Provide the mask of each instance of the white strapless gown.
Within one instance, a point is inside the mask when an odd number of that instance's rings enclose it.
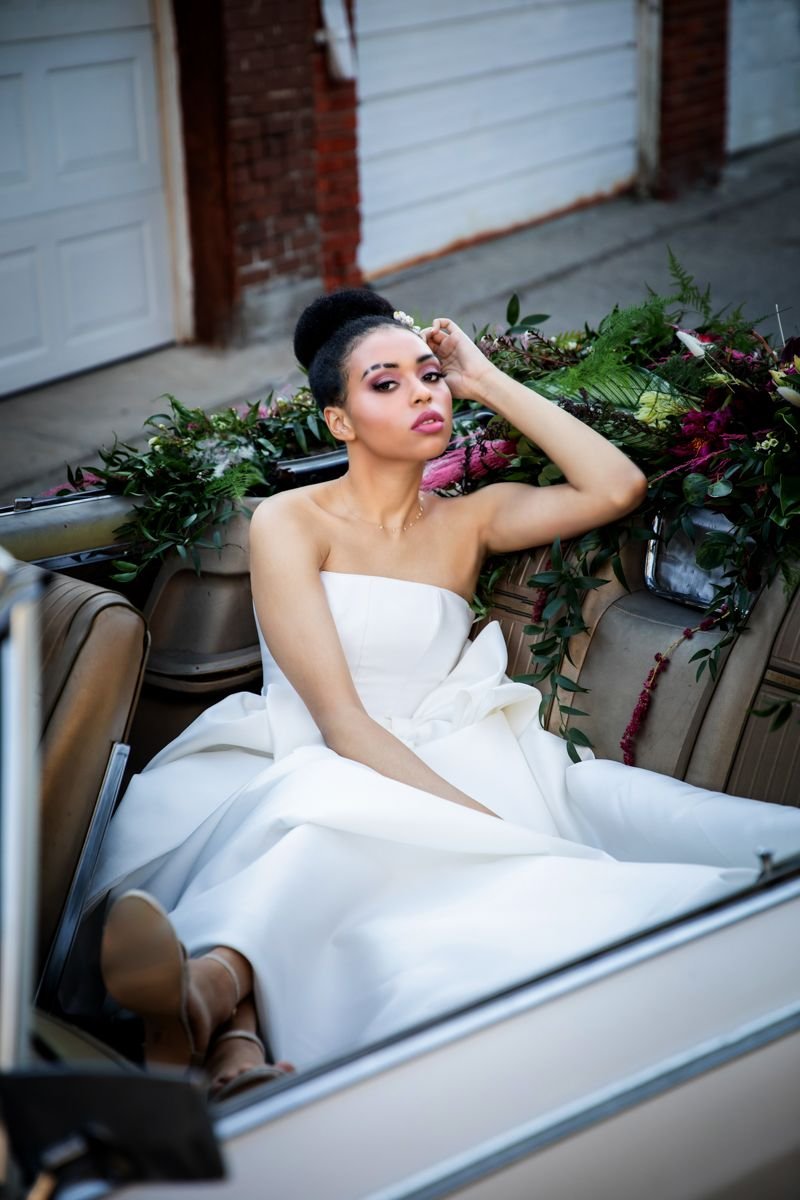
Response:
[[[800,849],[800,812],[706,792],[649,772],[597,760],[570,765],[562,742],[537,724],[538,692],[505,677],[506,650],[498,625],[489,625],[470,643],[471,609],[460,595],[435,586],[380,577],[323,572],[322,579],[357,689],[368,712],[448,780],[501,815],[501,821],[391,780],[328,749],[307,710],[263,645],[265,694],[236,693],[210,708],[133,779],[110,826],[93,884],[90,907],[111,891],[141,887],[163,902],[190,954],[227,944],[253,964],[259,1017],[275,1055],[300,1067],[364,1045],[751,882],[757,872],[756,845]]]

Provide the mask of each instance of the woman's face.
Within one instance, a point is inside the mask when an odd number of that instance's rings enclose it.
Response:
[[[337,417],[349,434],[343,440],[361,442],[383,457],[426,461],[441,454],[448,444],[452,429],[452,399],[438,360],[420,337],[411,331],[385,326],[370,333],[354,345],[347,367],[347,397],[343,409],[326,409],[335,435]]]

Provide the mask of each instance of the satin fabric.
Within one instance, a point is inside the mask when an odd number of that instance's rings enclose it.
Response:
[[[502,821],[402,784],[332,751],[263,643],[265,693],[232,695],[210,708],[133,779],[108,831],[88,907],[131,886],[145,889],[162,901],[191,955],[222,944],[239,950],[253,965],[260,1022],[275,1055],[303,1066],[356,1048],[748,884],[757,876],[756,845],[800,848],[800,812],[694,790],[673,780],[607,762],[569,763],[563,741],[539,728],[537,690],[506,678],[506,649],[498,626],[492,623],[470,642],[471,610],[463,597],[440,587],[390,578],[323,572],[322,579],[354,682],[367,711],[448,780],[496,812]]]

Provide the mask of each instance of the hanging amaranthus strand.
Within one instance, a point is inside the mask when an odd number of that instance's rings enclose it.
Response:
[[[656,653],[654,657],[655,665],[648,673],[629,722],[619,743],[623,753],[624,764],[631,766],[635,766],[635,741],[639,734],[649,711],[654,691],[662,674],[669,666],[673,653],[684,642],[692,639],[695,633],[707,631],[726,616],[727,608],[722,609],[706,618],[694,627],[686,627],[680,636],[663,652]]]
[[[538,589],[536,597],[532,607],[531,616],[531,624],[536,625],[541,623],[544,609],[550,595],[549,590],[545,585]],[[548,557],[543,570],[550,570],[552,567],[552,560]]]

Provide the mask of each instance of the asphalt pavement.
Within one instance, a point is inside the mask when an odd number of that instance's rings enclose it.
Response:
[[[761,331],[778,337],[777,305],[785,337],[800,334],[800,139],[792,139],[732,160],[719,187],[694,190],[669,203],[626,195],[499,236],[371,282],[398,307],[425,320],[447,314],[468,330],[503,321],[508,298],[516,291],[524,313],[548,313],[545,333],[596,325],[613,306],[634,303],[643,298],[647,284],[658,291],[669,290],[668,245],[701,286],[709,283],[716,306],[741,304],[752,319],[762,317]],[[34,495],[65,480],[66,467],[96,463],[98,448],[112,443],[115,432],[123,441],[141,441],[145,417],[160,410],[164,393],[171,393],[188,406],[209,410],[293,388],[300,380],[288,339],[284,337],[254,346],[221,350],[190,346],[172,346],[0,400],[0,506],[16,496]]]

